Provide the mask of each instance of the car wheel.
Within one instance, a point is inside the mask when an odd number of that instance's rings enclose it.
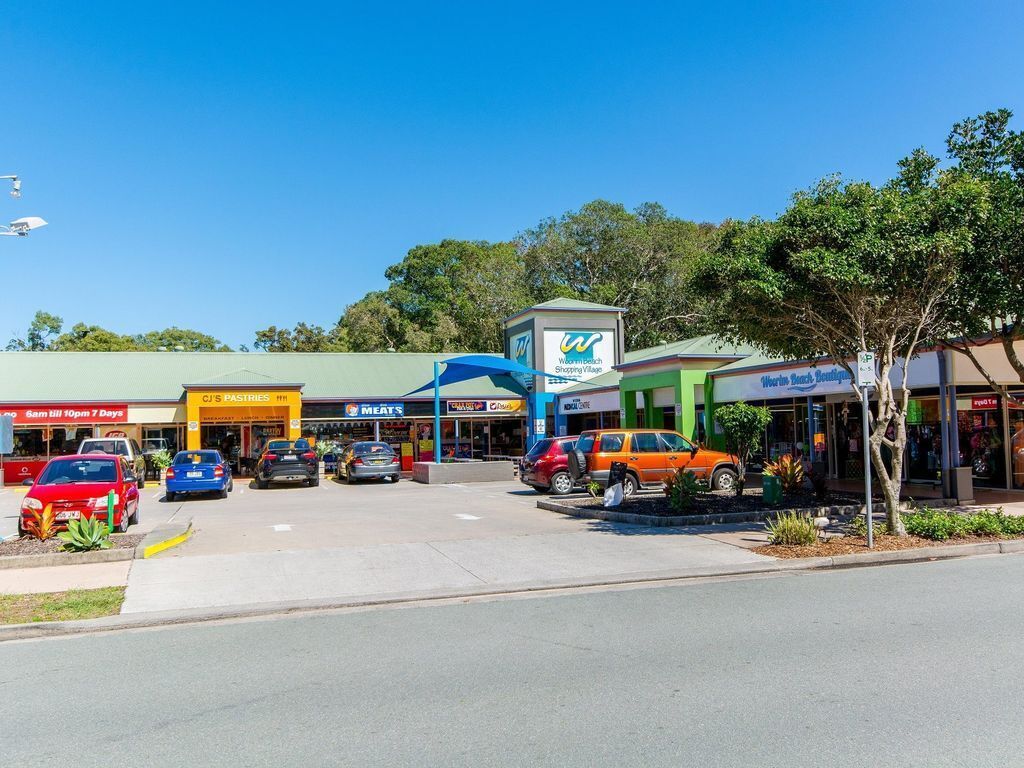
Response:
[[[228,498],[228,494],[229,492],[226,486],[225,488],[218,492],[218,496],[220,499],[224,499]]]
[[[140,505],[136,504],[135,508],[132,514],[129,519],[129,525],[138,525],[140,517]]]
[[[165,501],[169,502],[173,502],[177,495],[173,492],[167,491],[165,494]]]
[[[627,474],[623,482],[623,497],[631,497],[637,492],[639,485],[634,475],[631,474]]]
[[[550,491],[557,495],[565,495],[572,491],[574,483],[568,472],[561,471],[554,474],[550,479]]]
[[[319,477],[314,477],[316,478],[310,478],[308,482],[309,486],[312,487],[317,487],[319,484]]]
[[[391,483],[395,483],[399,482],[400,478],[400,475],[396,474],[391,476]]]
[[[233,491],[233,478],[229,481],[226,489],[229,493]]]
[[[349,470],[347,471],[345,477],[346,484],[351,485],[355,483],[355,479]]]
[[[117,531],[120,533],[126,533],[128,529],[129,525],[129,517],[124,510],[122,511],[119,524],[117,526]]]
[[[139,475],[139,479],[137,485],[138,489],[141,490],[145,488],[145,472]]]
[[[711,486],[713,490],[730,491],[736,489],[737,476],[736,472],[727,468],[723,468],[718,470],[712,475]]]
[[[261,478],[257,478],[256,483],[258,489],[264,490],[268,488],[269,484],[267,480]]]

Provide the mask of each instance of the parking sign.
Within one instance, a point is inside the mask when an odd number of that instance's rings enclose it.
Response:
[[[858,388],[867,387],[873,387],[875,382],[875,353],[864,351],[858,353],[856,373],[856,384]]]

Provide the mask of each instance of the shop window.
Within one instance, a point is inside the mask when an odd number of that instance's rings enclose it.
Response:
[[[905,461],[908,479],[926,482],[939,482],[941,478],[941,462],[942,448],[939,404],[937,399],[913,399],[908,402],[907,417],[907,444]]]
[[[1012,488],[1019,490],[1024,490],[1024,409],[1013,408],[1009,410],[1010,434],[1010,460],[1012,480]],[[1015,396],[1019,399],[1024,398],[1024,393]]]
[[[47,452],[46,435],[47,430],[40,428],[36,429],[15,429],[13,436],[13,457],[34,457],[45,456]]]
[[[960,410],[960,401],[957,412],[960,456],[960,465],[971,467],[974,484],[983,487],[1006,487],[1004,456],[1003,431],[999,397],[972,397],[973,404],[985,405],[985,408],[973,408],[969,410]]]

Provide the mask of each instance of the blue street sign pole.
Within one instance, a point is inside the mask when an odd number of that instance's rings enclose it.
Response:
[[[440,464],[441,460],[440,418],[440,386],[439,382],[440,372],[440,363],[435,360],[433,369],[434,377],[434,428],[433,432],[434,462]]]

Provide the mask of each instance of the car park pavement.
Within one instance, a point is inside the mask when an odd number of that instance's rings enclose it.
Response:
[[[344,601],[415,597],[446,590],[512,590],[577,581],[581,583],[694,569],[754,564],[768,560],[739,546],[672,528],[643,528],[569,517],[536,508],[539,495],[517,482],[450,485],[373,482],[349,486],[324,478],[318,487],[278,486],[260,490],[238,478],[229,499],[202,497],[160,504],[174,515],[190,514],[196,534],[181,546],[150,559],[133,562],[123,613],[244,606],[262,603],[335,600]]]

